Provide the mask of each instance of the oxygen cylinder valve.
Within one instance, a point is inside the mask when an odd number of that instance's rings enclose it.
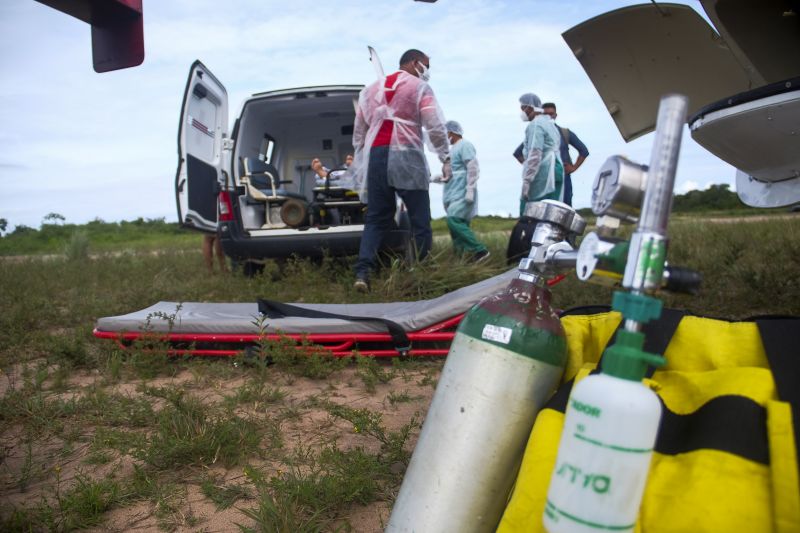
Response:
[[[531,202],[526,205],[524,216],[534,219],[537,223],[533,233],[531,250],[529,256],[521,260],[519,266],[520,276],[532,281],[541,282],[543,278],[555,275],[562,271],[573,269],[576,263],[577,253],[572,243],[585,230],[586,222],[573,208],[564,203],[552,200],[546,200],[537,202]]]

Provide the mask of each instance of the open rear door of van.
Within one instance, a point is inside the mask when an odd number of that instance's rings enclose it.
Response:
[[[179,162],[175,183],[179,223],[185,226],[205,231],[215,232],[217,227],[217,195],[223,182],[223,167],[224,163],[223,144],[228,137],[228,99],[226,89],[210,71],[199,61],[195,61],[190,70],[183,100],[178,139]]]
[[[689,97],[689,116],[707,104],[752,88],[754,82],[721,37],[701,15],[686,5],[659,2],[629,6],[605,13],[569,29],[562,35],[599,93],[624,139],[629,141],[654,130],[660,97],[668,93],[680,93]]]

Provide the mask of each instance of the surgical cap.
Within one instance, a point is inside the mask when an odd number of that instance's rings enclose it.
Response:
[[[519,97],[519,104],[532,107],[536,109],[541,109],[542,103],[540,98],[536,94],[532,93],[526,93]]]
[[[451,133],[458,135],[463,136],[463,129],[459,122],[450,120],[446,122],[446,130]]]

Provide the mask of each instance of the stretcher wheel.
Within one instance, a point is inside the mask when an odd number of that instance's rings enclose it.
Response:
[[[288,227],[298,227],[304,225],[308,214],[308,207],[306,203],[296,199],[287,199],[280,208],[280,218]]]

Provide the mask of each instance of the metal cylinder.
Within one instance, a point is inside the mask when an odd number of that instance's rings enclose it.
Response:
[[[457,532],[461,533],[494,531],[503,513],[536,415],[560,381],[566,359],[566,343],[562,326],[550,305],[550,291],[520,278],[513,280],[505,291],[482,301],[464,317],[456,334],[387,527],[386,532]]]

